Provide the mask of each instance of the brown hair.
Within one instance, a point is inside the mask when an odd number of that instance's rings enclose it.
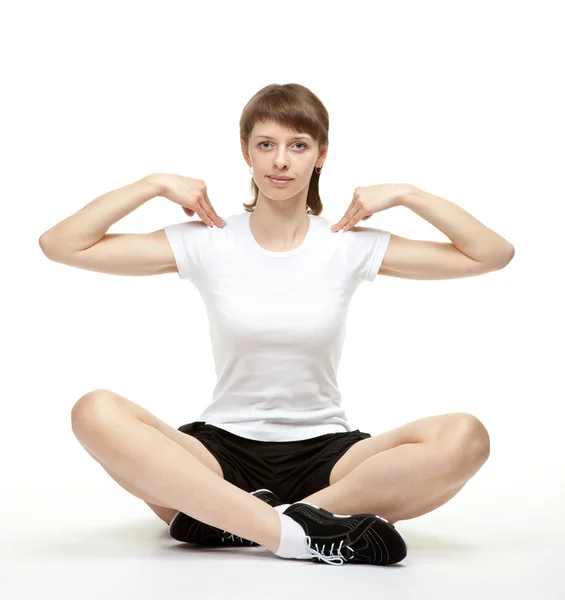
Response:
[[[240,120],[240,141],[248,148],[251,131],[257,122],[272,121],[283,127],[289,128],[301,133],[308,133],[317,141],[320,148],[328,142],[329,122],[329,115],[323,104],[317,96],[307,88],[299,84],[291,83],[287,84],[271,84],[258,91],[248,102],[244,108]],[[307,197],[307,212],[317,215],[321,214],[323,207],[319,193],[319,175],[314,167],[311,177]],[[253,177],[251,183],[251,191],[254,197],[252,202],[242,204],[247,212],[253,212],[257,202],[259,189]]]

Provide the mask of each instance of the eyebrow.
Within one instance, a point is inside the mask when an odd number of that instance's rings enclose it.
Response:
[[[309,136],[303,135],[299,136],[296,136],[290,139],[293,139],[291,140],[298,139],[305,139],[309,140],[310,139]],[[264,135],[259,135],[256,137],[260,137],[270,139],[275,139],[275,138],[270,136]]]

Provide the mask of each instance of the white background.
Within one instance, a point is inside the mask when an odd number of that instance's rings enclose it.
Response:
[[[118,487],[83,450],[71,431],[70,410],[79,397],[92,389],[109,388],[146,408],[174,427],[196,420],[210,400],[215,378],[205,307],[194,285],[172,274],[150,277],[125,277],[85,271],[49,261],[39,248],[38,236],[98,196],[157,171],[204,179],[213,205],[221,218],[244,211],[242,203],[250,200],[250,174],[240,150],[238,122],[245,103],[261,88],[272,83],[301,83],[320,97],[330,114],[330,149],[319,184],[326,217],[337,223],[347,209],[356,186],[406,182],[456,203],[513,244],[516,256],[505,269],[477,277],[442,281],[418,281],[378,276],[374,283],[361,285],[351,303],[339,381],[350,425],[374,435],[427,415],[464,411],[479,417],[491,435],[491,458],[458,496],[432,514],[406,523],[406,528],[452,515],[451,526],[506,533],[514,542],[495,542],[508,548],[523,540],[525,561],[565,535],[565,478],[563,440],[563,249],[562,245],[564,140],[563,39],[558,2],[348,2],[344,4],[286,1],[282,3],[176,2],[17,3],[2,8],[2,146],[2,422],[1,451],[4,513],[12,524],[34,518],[35,532],[64,525],[68,515],[83,519],[76,490],[95,490],[109,520],[121,511],[163,526],[142,502]],[[146,232],[189,219],[178,205],[157,197],[112,226],[108,232]],[[373,216],[362,224],[414,239],[449,241],[443,233],[408,209],[401,206]],[[40,509],[46,492],[57,498],[55,514]],[[538,575],[519,580],[523,592]]]

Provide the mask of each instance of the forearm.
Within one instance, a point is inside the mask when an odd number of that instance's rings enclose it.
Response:
[[[514,254],[514,249],[511,243],[484,225],[463,209],[450,201],[426,192],[414,186],[410,186],[409,190],[400,199],[399,204],[408,208],[436,227],[446,235],[457,249],[474,260],[487,263],[496,264],[508,262]]]
[[[67,252],[82,250],[90,247],[100,241],[112,225],[154,197],[160,195],[160,186],[152,176],[147,176],[133,183],[109,192],[93,200],[77,212],[51,228],[40,237],[40,245],[44,251]]]

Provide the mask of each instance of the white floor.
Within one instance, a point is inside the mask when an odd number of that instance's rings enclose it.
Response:
[[[478,599],[489,600],[497,598],[556,600],[565,598],[565,582],[563,564],[565,557],[565,529],[561,504],[547,502],[547,498],[562,500],[549,492],[518,498],[508,485],[496,497],[485,500],[484,489],[469,485],[467,490],[436,511],[395,525],[407,541],[408,557],[400,564],[386,567],[348,564],[340,566],[280,558],[263,548],[207,548],[179,543],[168,536],[167,527],[141,502],[110,480],[102,482],[104,475],[87,483],[78,481],[26,488],[17,485],[4,487],[1,516],[0,567],[0,597],[6,600],[33,599],[80,600],[210,598],[250,599],[263,592],[265,598],[358,598]],[[532,506],[539,503],[547,507],[543,512]]]

